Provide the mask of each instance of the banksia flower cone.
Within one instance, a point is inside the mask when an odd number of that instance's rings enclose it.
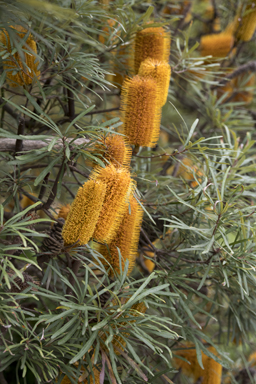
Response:
[[[232,34],[222,33],[218,34],[216,34],[206,35],[201,38],[200,47],[201,52],[201,56],[206,56],[211,55],[216,58],[223,58],[227,56],[232,48],[234,43],[234,38]]]
[[[70,211],[65,222],[62,233],[62,236],[66,245],[68,245],[76,243],[80,245],[86,244],[92,236],[102,208],[106,192],[106,185],[101,180],[90,180],[83,185],[83,186],[79,188],[76,196],[71,206]]]
[[[247,6],[245,11],[245,15],[242,18],[242,20],[238,28],[237,33],[237,39],[243,41],[250,41],[252,38],[256,28],[256,2],[251,0]]]
[[[131,148],[127,145],[125,140],[123,136],[119,135],[108,135],[105,139],[104,136],[101,140],[101,143],[96,145],[95,151],[103,156],[107,161],[111,163],[116,167],[129,166],[131,158]]]
[[[171,39],[170,34],[165,31],[162,27],[150,27],[137,32],[135,40],[135,57],[134,61],[135,73],[138,73],[141,63],[148,58],[150,58],[161,61],[169,61]]]
[[[58,216],[58,218],[64,218],[62,219],[66,220],[69,212],[70,212],[70,208],[71,208],[70,204],[65,204],[67,205],[62,206],[59,211]]]
[[[93,236],[96,241],[103,242],[109,242],[115,235],[117,231],[128,203],[128,195],[132,192],[133,184],[131,180],[129,171],[124,168],[120,168],[116,169],[114,165],[111,164],[104,168],[96,168],[92,174],[92,180],[96,180],[105,184],[106,186],[106,194],[102,208]]]
[[[159,107],[162,107],[166,102],[168,94],[169,85],[170,81],[171,71],[170,65],[166,62],[162,61],[163,62],[149,58],[142,62],[140,66],[139,73],[139,77],[151,78],[155,79],[157,84],[158,99],[159,103]]]
[[[201,376],[203,379],[202,384],[220,384],[221,382],[222,370],[222,366],[213,359],[209,357],[202,352],[202,361],[204,368],[204,370],[201,368],[197,360],[197,355],[195,349],[185,349],[187,350],[180,351],[176,354],[186,359],[189,363],[183,360],[174,357],[174,363],[176,368],[181,368],[183,373],[188,376],[192,376],[196,382]],[[208,350],[216,355],[216,351],[214,347],[209,347]],[[187,346],[192,348],[192,344],[189,343]]]
[[[253,87],[255,83],[255,74],[251,74],[248,76],[247,74],[243,74],[234,79],[234,90],[235,92],[237,88],[238,89],[240,90],[237,92],[232,100],[239,102],[242,102],[249,103],[252,101],[254,92],[254,88]],[[245,88],[250,88],[246,90]],[[245,79],[247,78],[248,80]]]
[[[105,258],[115,271],[120,274],[119,251],[121,254],[122,269],[123,271],[126,260],[129,260],[128,275],[132,272],[135,262],[137,252],[140,230],[141,220],[142,222],[143,211],[138,203],[134,197],[130,197],[129,202],[129,207],[128,205],[124,214],[123,219],[119,227],[113,240],[106,245],[100,245],[98,250]]]
[[[22,48],[23,49],[32,53],[28,53],[23,51],[24,55],[24,59],[23,61],[18,51],[12,55],[11,54],[13,47],[11,44],[9,35],[7,31],[3,30],[0,35],[0,42],[5,46],[7,50],[10,54],[6,60],[3,60],[3,65],[4,69],[7,73],[7,79],[10,85],[14,87],[21,85],[28,85],[32,83],[34,76],[39,76],[40,72],[37,68],[39,63],[35,63],[36,58],[34,54],[37,54],[37,50],[36,43],[30,33],[27,39]],[[15,27],[11,27],[19,32],[18,35],[20,39],[23,39],[27,32],[27,30],[20,26]],[[14,70],[18,72],[16,74],[12,74]]]
[[[204,371],[202,384],[221,384],[222,372],[222,365],[217,362],[213,359],[205,355],[204,354],[203,359]],[[212,353],[216,354],[215,348],[211,347],[209,349]]]
[[[139,76],[135,76],[134,78],[125,80],[122,88],[121,103],[121,108],[123,112],[124,132],[128,139],[128,143],[143,146],[153,147],[157,141],[159,136],[161,111],[160,111],[157,92],[157,84],[155,80],[150,78],[142,78]]]
[[[84,384],[91,384],[95,383],[96,384],[100,384],[100,371],[94,366],[93,368],[94,378],[93,380],[93,375],[90,375],[89,378],[83,379],[84,375],[84,374],[81,375],[78,382],[80,383],[80,382]],[[61,384],[72,384],[72,383],[66,375],[61,382]],[[85,369],[83,368],[82,368],[83,370]]]

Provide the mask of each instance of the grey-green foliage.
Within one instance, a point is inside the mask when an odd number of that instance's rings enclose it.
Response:
[[[0,290],[0,370],[10,383],[60,382],[66,374],[73,384],[93,371],[93,365],[105,374],[105,383],[159,383],[185,379],[176,372],[172,358],[185,345],[184,340],[194,343],[200,365],[202,351],[229,369],[233,365],[226,344],[245,342],[255,333],[255,173],[253,104],[249,107],[243,102],[227,101],[218,97],[216,87],[225,70],[221,67],[216,68],[202,59],[198,47],[202,25],[199,17],[193,26],[180,25],[181,32],[176,28],[182,15],[163,15],[164,2],[144,3],[140,1],[114,1],[109,8],[94,1],[14,1],[0,1],[0,27],[10,31],[10,44],[22,57],[24,49],[10,26],[20,25],[29,28],[37,43],[40,80],[34,78],[32,86],[12,88],[6,82],[6,70],[0,77],[2,105],[0,139],[45,141],[48,145],[22,153],[13,150],[0,152]],[[112,72],[133,74],[119,50],[123,44],[131,45],[136,30],[145,26],[152,12],[156,23],[163,22],[173,33],[171,57],[172,76],[167,105],[163,108],[162,129],[168,136],[168,142],[162,134],[155,150],[143,149],[133,156],[131,171],[137,182],[136,195],[140,197],[145,211],[139,247],[138,265],[131,276],[127,277],[128,263],[120,275],[110,278],[102,257],[90,244],[70,250],[64,249],[62,255],[42,254],[40,245],[46,237],[60,205],[72,202],[79,186],[87,180],[93,162],[104,167],[103,158],[94,147],[102,135],[117,131],[121,124],[119,111],[116,116],[95,112],[119,108],[118,88],[113,86]],[[246,45],[244,55],[238,54],[234,65],[244,64],[247,58],[256,59]],[[216,2],[226,19],[222,21],[224,28],[231,17],[226,2]],[[144,262],[155,255],[156,271],[148,275]],[[136,308],[143,302],[147,308],[146,313],[140,315]],[[219,354],[215,356],[207,348],[214,345]],[[208,74],[200,82],[195,72]],[[195,18],[201,9],[196,1]],[[8,53],[2,43],[3,55]],[[79,145],[74,139],[84,139]],[[113,25],[108,20],[117,21]]]

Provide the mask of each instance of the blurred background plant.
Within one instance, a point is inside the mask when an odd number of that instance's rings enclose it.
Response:
[[[255,138],[256,4],[251,0],[140,1],[31,0],[0,2],[1,37],[0,42],[1,67],[0,190],[0,383],[138,383],[255,383],[256,322],[255,233]]]

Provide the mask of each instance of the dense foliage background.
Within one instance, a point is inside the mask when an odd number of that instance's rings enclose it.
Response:
[[[256,47],[255,36],[244,42],[233,29],[234,41],[232,48],[221,59],[216,41],[210,41],[209,54],[203,55],[201,37],[211,34],[217,35],[229,28],[238,11],[246,14],[249,1],[230,0],[202,1],[120,1],[102,2],[81,0],[21,1],[0,1],[1,51],[0,203],[0,384],[53,382],[62,383],[93,382],[92,372],[101,372],[100,383],[193,383],[193,375],[180,367],[188,355],[183,351],[196,351],[195,366],[202,365],[202,356],[207,355],[223,365],[222,383],[254,383],[254,360],[248,356],[255,351],[256,307],[256,294],[255,161],[255,91]],[[85,245],[55,252],[52,248],[42,250],[42,243],[51,233],[59,208],[72,203],[79,187],[88,179],[95,164],[105,167],[104,157],[96,145],[110,133],[121,134],[120,92],[123,77],[135,75],[133,67],[134,39],[136,32],[147,27],[150,20],[152,28],[162,26],[171,33],[170,63],[172,71],[167,103],[162,110],[161,131],[157,146],[153,148],[133,148],[131,175],[137,183],[136,194],[144,210],[136,265],[131,275],[127,276],[128,262],[120,274],[110,275],[92,241]],[[28,48],[24,44],[30,32],[38,49],[34,55],[40,72],[31,83],[14,87],[8,80],[12,74],[5,66],[6,60],[16,54],[23,60]],[[22,41],[10,26],[20,26],[29,31]],[[7,50],[3,35],[7,31],[10,37],[11,52]],[[234,72],[232,83],[222,80]],[[147,312],[139,310],[143,302]]]

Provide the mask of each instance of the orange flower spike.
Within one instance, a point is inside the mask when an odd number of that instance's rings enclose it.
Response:
[[[205,370],[204,368],[203,379],[202,384],[221,384],[222,374],[222,365],[217,362],[213,359],[205,355],[203,357],[203,363]],[[216,350],[212,347],[208,348],[212,353],[216,354]]]
[[[128,275],[132,272],[135,263],[137,252],[140,230],[141,221],[142,221],[143,212],[140,206],[134,197],[130,197],[129,204],[123,217],[123,219],[117,232],[114,238],[108,245],[108,250],[106,246],[102,246],[100,252],[107,258],[110,252],[111,258],[110,262],[113,268],[116,272],[120,273],[119,253],[118,248],[120,252],[122,257],[122,270],[124,270],[126,260],[129,260]]]
[[[238,76],[238,77],[234,79],[234,92],[235,90],[240,88],[240,90],[235,93],[233,100],[238,102],[242,102],[249,103],[253,100],[254,92],[254,88],[252,88],[254,86],[255,82],[255,74],[243,74]],[[249,78],[248,79],[245,83],[244,78],[245,80],[247,76]],[[250,89],[246,90],[243,90],[243,88],[249,88],[250,86]]]
[[[141,63],[139,71],[139,76],[144,77],[149,77],[155,79],[157,84],[158,99],[159,103],[159,107],[161,107],[165,104],[167,99],[170,80],[171,74],[171,69],[170,65],[166,62],[162,61],[163,62],[149,58]]]
[[[60,209],[58,214],[58,218],[64,218],[62,219],[66,220],[68,215],[70,211],[71,205],[69,204],[65,204],[67,205],[63,205]]]
[[[19,85],[28,85],[32,83],[34,76],[38,77],[40,75],[40,71],[38,69],[38,63],[34,63],[36,59],[33,53],[37,54],[37,50],[36,43],[30,34],[27,39],[26,42],[22,48],[32,53],[23,52],[26,65],[24,65],[22,60],[18,52],[11,55],[5,60],[3,60],[3,66],[7,73],[7,80],[12,87],[15,87]],[[11,45],[9,34],[6,30],[2,30],[0,36],[0,40],[2,44],[6,46],[8,52],[11,53],[13,49]],[[20,26],[11,27],[19,32],[18,35],[20,39],[23,39],[27,32],[27,30]],[[16,74],[12,74],[13,70],[18,72]]]
[[[100,215],[93,235],[95,240],[101,242],[109,242],[115,235],[117,231],[128,203],[128,195],[132,192],[134,185],[131,179],[129,171],[125,168],[117,168],[112,164],[111,164],[104,168],[99,167],[94,170],[91,176],[92,180],[100,181],[106,184],[106,194]]]
[[[117,167],[125,166],[129,166],[131,158],[131,148],[127,144],[123,136],[119,135],[110,135],[105,138],[101,138],[101,144],[96,144],[96,151],[100,153],[107,161],[111,163]]]
[[[256,27],[256,4],[254,0],[251,0],[247,6],[245,10],[244,17],[243,15],[242,20],[238,27],[237,36],[238,40],[240,40],[246,42],[251,40],[254,34]]]
[[[234,42],[234,38],[232,34],[222,33],[218,33],[220,34],[214,34],[202,36],[200,44],[201,56],[206,56],[211,55],[216,58],[223,58],[227,56],[231,50],[233,46]]]
[[[141,78],[140,76],[136,76],[131,79],[126,79],[123,84],[121,98],[121,109],[123,114],[122,119],[124,123],[123,129],[129,143],[141,146],[146,146],[151,147],[155,146],[159,136],[160,128],[161,111],[159,107],[157,92],[157,84],[155,80],[150,78]]]
[[[151,58],[156,60],[168,62],[170,53],[170,49],[171,41],[170,34],[161,27],[149,27],[137,32],[135,40],[135,56],[134,61],[135,73],[138,73],[141,63],[148,58]]]
[[[101,180],[90,180],[83,185],[83,186],[79,188],[76,196],[71,206],[70,211],[65,222],[62,232],[62,236],[65,244],[73,244],[77,242],[81,245],[87,244],[91,238],[95,229],[96,224],[99,218],[105,197],[106,193],[106,185]]]

